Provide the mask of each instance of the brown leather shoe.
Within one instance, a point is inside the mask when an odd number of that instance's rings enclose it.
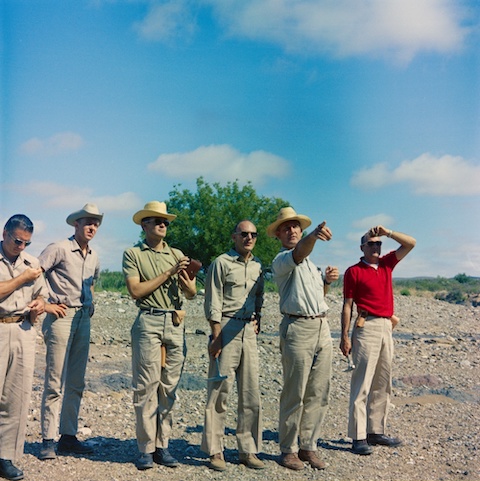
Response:
[[[281,465],[289,469],[296,470],[301,470],[305,467],[303,463],[299,458],[297,454],[298,453],[283,453],[281,454],[280,463]]]
[[[217,453],[211,456],[210,455],[210,460],[209,467],[214,470],[217,471],[225,471],[226,469],[226,464],[223,455],[223,453]]]
[[[263,469],[266,467],[264,463],[253,453],[239,453],[239,458],[240,462],[249,468],[254,469]]]
[[[316,451],[302,450],[301,448],[298,453],[298,456],[301,461],[308,462],[311,466],[312,468],[321,470],[325,469],[326,465],[323,461],[318,458],[317,453]]]

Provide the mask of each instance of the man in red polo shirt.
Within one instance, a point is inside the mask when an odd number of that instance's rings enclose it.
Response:
[[[396,265],[414,248],[416,240],[411,236],[390,230],[380,225],[370,229],[362,238],[360,247],[364,255],[357,264],[347,269],[344,278],[344,300],[342,312],[342,332],[340,348],[346,357],[351,353],[355,367],[352,373],[351,383],[348,434],[353,440],[352,451],[356,454],[367,455],[373,452],[372,445],[397,446],[401,444],[401,440],[386,435],[385,430],[392,386],[392,362],[393,354],[392,321],[394,310],[392,272]],[[381,236],[386,236],[401,244],[397,250],[381,256]],[[351,341],[349,335],[350,325],[354,302],[356,304],[357,312]]]

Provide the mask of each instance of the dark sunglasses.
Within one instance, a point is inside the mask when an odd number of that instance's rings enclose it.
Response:
[[[160,225],[162,224],[166,226],[164,227],[168,227],[170,224],[170,222],[168,220],[160,218],[150,218],[152,219],[144,220],[144,222],[156,224],[154,225]]]
[[[256,232],[249,232],[241,231],[243,232],[239,232],[235,233],[238,234],[242,236],[243,238],[247,238],[250,234],[253,239],[257,238],[258,237],[258,233]]]
[[[371,247],[374,246],[378,246],[379,248],[382,244],[382,241],[367,241],[364,245],[366,244],[367,245]]]
[[[20,239],[18,239],[14,237],[8,232],[7,232],[9,236],[17,246],[20,246],[25,245],[25,247],[28,247],[31,243],[31,241],[24,241]]]

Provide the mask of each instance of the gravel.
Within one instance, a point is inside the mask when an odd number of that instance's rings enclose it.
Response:
[[[159,466],[147,471],[138,471],[133,464],[138,454],[135,437],[135,422],[132,401],[130,353],[130,327],[136,315],[136,307],[130,299],[117,293],[97,293],[97,312],[92,320],[92,335],[86,387],[79,423],[79,437],[95,446],[95,454],[84,457],[62,455],[51,461],[37,460],[41,443],[40,424],[40,405],[43,383],[45,350],[39,329],[34,387],[24,456],[16,463],[25,471],[25,478],[37,481],[81,480],[86,481],[129,481],[167,478],[171,481],[190,480],[302,480],[319,479],[332,481],[367,480],[480,480],[478,452],[480,427],[479,325],[480,307],[454,305],[424,297],[396,296],[396,312],[402,320],[394,331],[395,345],[394,390],[387,434],[401,437],[405,443],[397,448],[376,447],[372,456],[355,456],[350,451],[351,441],[347,436],[348,401],[350,376],[345,359],[338,348],[342,299],[340,291],[334,290],[327,298],[330,307],[329,320],[334,344],[333,385],[329,412],[323,429],[323,439],[318,440],[319,456],[327,462],[327,470],[317,471],[307,467],[301,472],[289,471],[278,464],[278,407],[282,378],[278,341],[278,295],[267,294],[261,333],[258,338],[264,425],[262,458],[268,467],[262,471],[252,471],[238,463],[235,435],[236,391],[232,393],[225,437],[227,472],[218,473],[208,469],[206,456],[199,450],[206,394],[208,325],[203,315],[203,296],[185,303],[188,315],[186,321],[188,354],[175,411],[175,426],[170,448],[181,464],[175,469]]]

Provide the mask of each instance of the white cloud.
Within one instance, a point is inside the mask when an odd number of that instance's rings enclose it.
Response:
[[[202,176],[213,181],[226,182],[236,180],[243,182],[251,181],[257,183],[262,183],[269,177],[281,178],[287,175],[289,171],[289,163],[283,158],[261,150],[245,154],[240,152],[228,145],[218,145],[202,146],[191,152],[182,152],[160,155],[155,162],[148,165],[148,169],[173,178],[194,179]]]
[[[370,168],[362,170],[354,174],[351,180],[351,184],[364,189],[379,188],[391,184],[405,183],[410,184],[415,193],[426,195],[459,196],[480,195],[480,164],[467,161],[461,157],[448,155],[436,157],[426,152],[415,159],[404,161],[391,171],[385,163],[377,164]]]
[[[51,156],[59,155],[80,150],[84,144],[84,140],[79,134],[72,132],[62,132],[53,135],[45,139],[40,139],[36,137],[29,139],[20,146],[20,150],[23,154],[28,155]]]
[[[347,239],[354,242],[358,244],[362,236],[372,227],[378,225],[382,225],[386,227],[391,226],[394,222],[394,218],[385,213],[381,213],[371,216],[364,217],[353,222],[352,225],[355,231],[347,233]]]
[[[421,51],[451,52],[460,48],[469,29],[461,24],[465,13],[455,0],[357,0],[353,2],[348,0],[207,0],[205,3],[211,4],[227,31],[234,36],[240,36],[255,40],[262,40],[278,44],[288,51],[318,53],[328,53],[340,57],[355,56],[368,54],[392,56],[401,61],[407,61]]]
[[[36,199],[37,207],[43,206],[47,208],[61,208],[65,211],[74,211],[80,209],[87,203],[95,203],[101,212],[111,213],[114,212],[130,212],[144,205],[138,195],[132,192],[126,192],[112,196],[96,196],[91,188],[68,185],[58,184],[54,182],[31,182],[21,188]],[[10,186],[10,188],[19,190],[19,186]]]
[[[160,3],[156,2],[150,2],[151,6],[145,18],[134,25],[134,28],[144,39],[166,41],[175,38],[189,39],[196,30],[196,22],[194,12],[184,0],[172,0]]]

